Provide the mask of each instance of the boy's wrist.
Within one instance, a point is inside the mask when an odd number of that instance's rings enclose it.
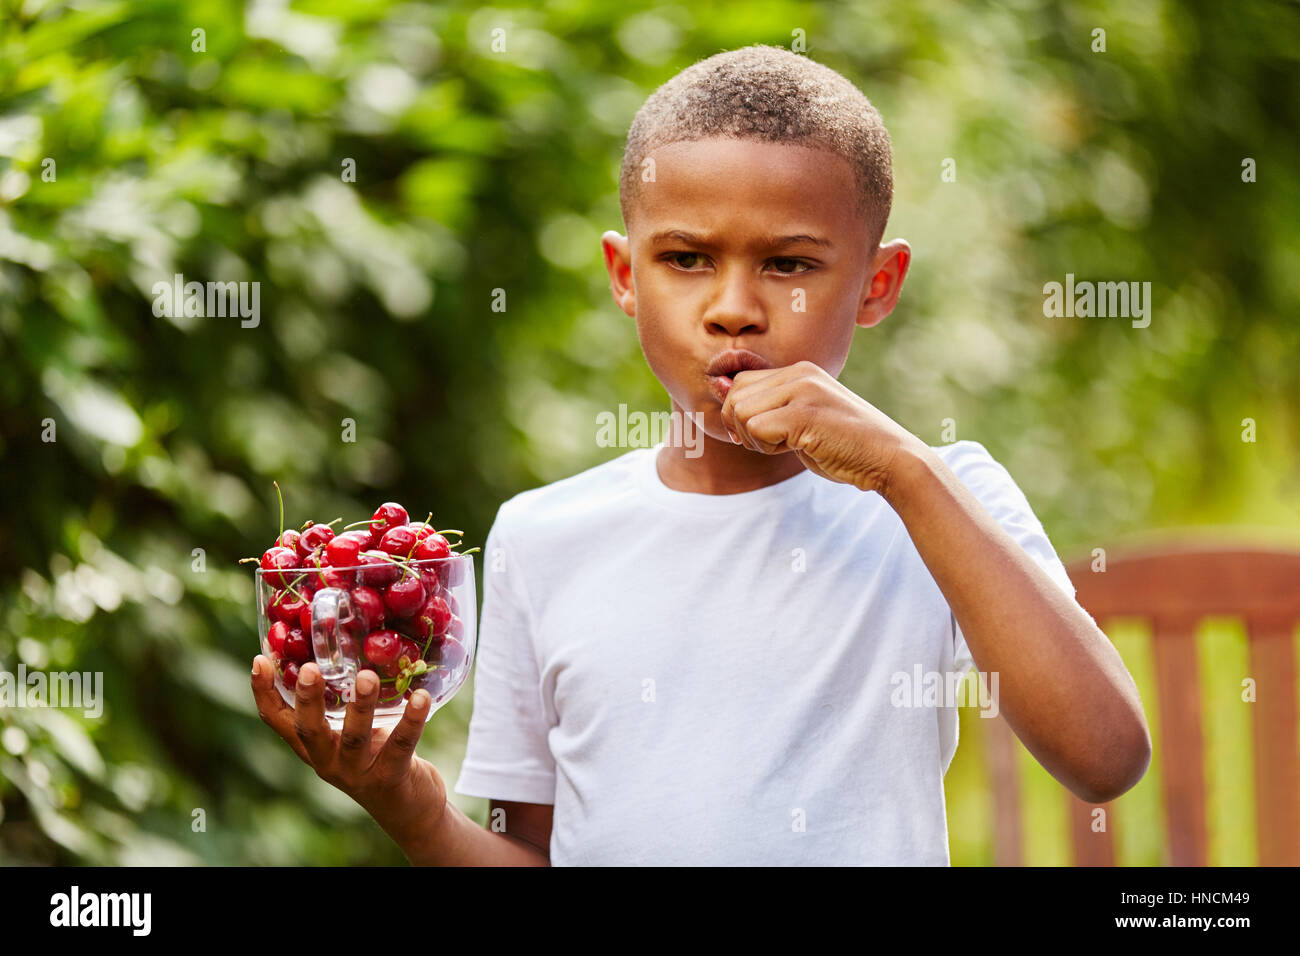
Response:
[[[904,506],[910,493],[932,475],[934,464],[938,459],[932,449],[916,436],[909,433],[900,442],[884,474],[879,493],[897,511]]]

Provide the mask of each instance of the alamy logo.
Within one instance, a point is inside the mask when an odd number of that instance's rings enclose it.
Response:
[[[19,663],[17,674],[0,670],[0,709],[12,707],[40,708],[44,707],[82,709],[86,718],[99,718],[103,711],[103,672],[52,672],[48,674],[40,671],[28,672],[25,664]]]
[[[135,936],[148,936],[151,931],[151,893],[93,893],[81,894],[78,885],[73,885],[68,893],[56,893],[51,898],[50,925],[56,927],[131,927]]]
[[[1101,282],[1083,281],[1076,283],[1072,273],[1067,273],[1065,284],[1051,280],[1043,285],[1044,302],[1043,311],[1044,317],[1117,317],[1132,318],[1132,328],[1147,328],[1150,324],[1151,282]]]
[[[890,682],[893,687],[890,700],[891,706],[899,708],[938,708],[976,706],[981,712],[980,717],[995,718],[999,712],[998,694],[999,674],[995,671],[985,674],[977,671],[975,681],[967,681],[965,672],[923,672],[921,664],[916,663],[912,673],[898,671],[891,675]]]
[[[161,281],[154,283],[151,290],[154,296],[153,313],[156,317],[214,317],[241,316],[241,328],[256,327],[260,322],[260,285],[259,281],[245,282],[185,282],[182,274],[174,274],[171,282]]]
[[[600,411],[596,417],[597,432],[595,441],[599,447],[650,447],[662,442],[672,447],[680,445],[686,449],[685,458],[697,458],[703,454],[703,440],[702,413],[677,410],[648,413],[641,411],[628,411],[627,404],[619,404],[617,415],[612,411]]]

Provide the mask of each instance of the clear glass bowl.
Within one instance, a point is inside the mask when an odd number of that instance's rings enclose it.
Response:
[[[457,556],[387,565],[256,571],[256,598],[261,652],[275,663],[275,685],[289,706],[295,705],[296,668],[309,661],[317,663],[325,680],[326,716],[331,727],[340,730],[348,701],[354,700],[356,675],[363,669],[375,670],[381,680],[373,727],[393,727],[400,719],[410,694],[424,688],[433,700],[426,720],[449,701],[463,685],[473,663],[476,641],[476,599],[473,555]],[[375,638],[376,632],[395,632]]]

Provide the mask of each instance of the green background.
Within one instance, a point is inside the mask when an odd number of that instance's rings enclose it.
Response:
[[[544,11],[463,3],[57,2],[1,0],[0,28],[0,667],[103,672],[106,714],[14,708],[0,713],[0,860],[7,863],[393,863],[402,855],[353,802],[320,781],[257,719],[246,675],[256,646],[250,570],[235,565],[275,535],[274,478],[285,488],[288,520],[358,518],[392,498],[481,544],[502,500],[624,452],[595,444],[598,411],[666,409],[666,397],[641,359],[632,322],[611,302],[598,244],[602,230],[621,230],[616,179],[628,122],[653,88],[699,58],[752,43],[793,44],[855,81],[881,110],[895,144],[896,202],[887,235],[908,238],[916,260],[896,313],[860,337],[841,380],[929,443],[975,438],[1012,471],[1066,560],[1167,527],[1294,544],[1300,537],[1300,417],[1296,410],[1300,291],[1299,16],[1293,4],[1190,2],[811,4],[552,3]],[[1227,668],[1232,680],[1206,688],[1214,862],[1252,862],[1248,719],[1236,705],[1245,644],[1229,622],[1203,635],[1205,674]],[[947,780],[953,863],[990,862],[988,795],[970,713],[962,713],[964,743]],[[1152,282],[1152,320],[1044,318],[1042,285],[1065,277]],[[179,271],[189,280],[260,281],[261,320],[155,317],[151,285]],[[1025,753],[1029,862],[1066,863],[1063,792]],[[1132,824],[1119,835],[1121,862],[1162,862],[1157,775],[1121,799]],[[473,684],[431,722],[420,750],[454,781],[463,751]],[[1115,637],[1150,700],[1142,636]],[[454,798],[482,821],[485,801]],[[356,442],[342,441],[343,419],[355,421]]]

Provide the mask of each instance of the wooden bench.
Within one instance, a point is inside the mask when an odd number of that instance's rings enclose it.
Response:
[[[1107,559],[1105,572],[1093,572],[1090,558],[1066,565],[1079,601],[1103,630],[1111,617],[1144,618],[1151,626],[1156,683],[1155,699],[1143,699],[1149,724],[1159,723],[1160,740],[1151,760],[1161,768],[1166,828],[1166,864],[1177,866],[1207,866],[1206,793],[1199,681],[1194,637],[1199,620],[1209,616],[1231,616],[1243,619],[1249,640],[1250,674],[1257,684],[1252,711],[1259,866],[1300,866],[1300,758],[1297,751],[1296,659],[1292,637],[1300,617],[1300,552],[1259,549],[1221,549],[1186,547],[1145,550]],[[994,861],[999,866],[1022,865],[1021,818],[1016,752],[1021,745],[1001,716],[986,721],[985,738],[994,798]],[[1086,804],[1062,787],[1067,800],[1075,866],[1114,866],[1112,827],[1096,833],[1091,826],[1096,805]],[[1114,804],[1104,804],[1108,820],[1114,820]]]

